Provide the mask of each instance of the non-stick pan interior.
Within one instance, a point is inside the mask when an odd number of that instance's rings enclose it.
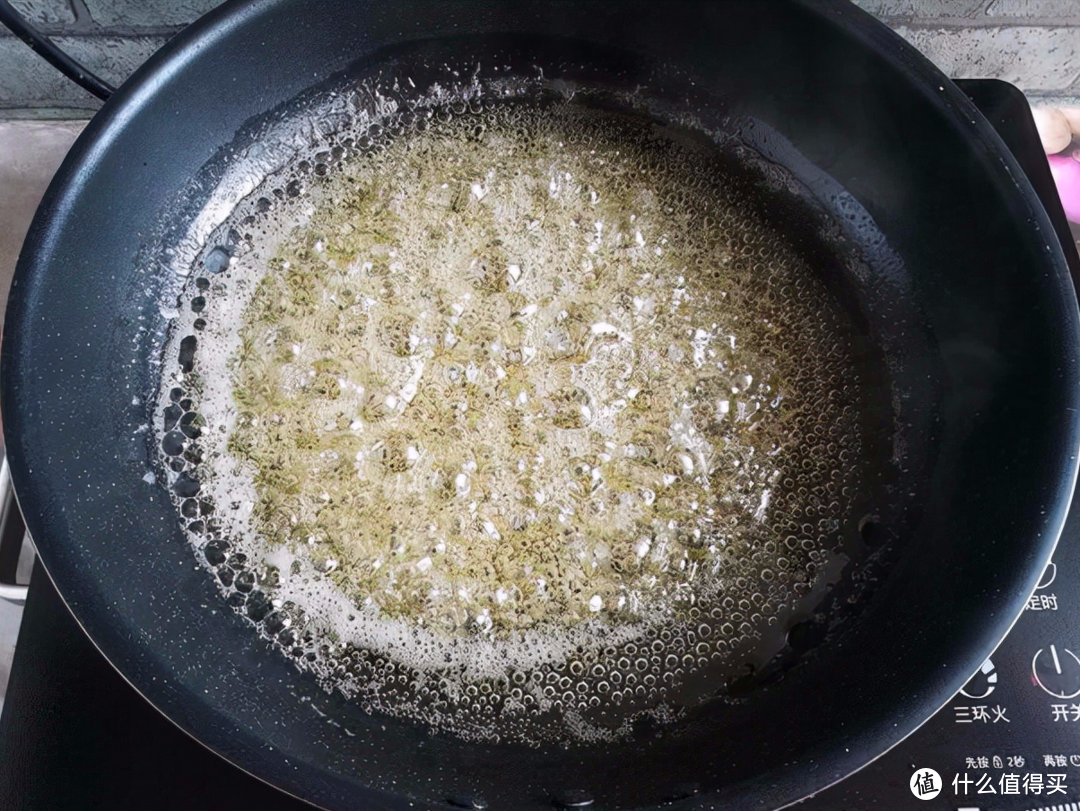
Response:
[[[143,115],[101,119],[60,178],[28,242],[5,338],[5,417],[19,492],[50,572],[97,643],[154,702],[221,752],[251,770],[329,807],[345,807],[366,786],[379,803],[394,793],[431,803],[473,795],[518,807],[579,791],[616,808],[699,794],[758,808],[797,797],[799,779],[823,786],[893,741],[959,686],[1008,624],[1056,536],[1061,497],[1071,486],[1074,426],[1055,419],[1073,399],[1074,306],[1059,256],[1048,253],[1025,222],[1045,219],[1005,170],[991,137],[958,122],[959,99],[942,89],[944,105],[835,19],[796,7],[782,20],[750,7],[703,8],[683,19],[589,9],[506,22],[464,6],[423,14],[422,44],[378,50],[397,23],[341,6],[338,20],[306,19],[289,47],[326,55],[322,75],[342,71],[315,88],[294,81],[272,97],[253,74],[218,120],[199,121],[200,143],[168,148],[177,100],[197,110],[197,74],[254,58],[246,45],[273,36],[300,7],[284,3],[222,16],[210,47],[188,52],[155,97],[131,92]],[[471,742],[365,708],[299,668],[250,626],[268,616],[230,610],[181,529],[158,452],[161,374],[173,360],[163,352],[188,336],[167,323],[187,280],[174,271],[204,260],[219,246],[237,249],[218,228],[266,176],[334,139],[368,106],[349,92],[367,81],[406,100],[440,80],[449,87],[498,66],[556,97],[572,82],[598,89],[581,103],[626,107],[681,135],[724,141],[732,174],[754,192],[761,212],[806,257],[847,321],[874,416],[864,428],[886,459],[898,461],[873,524],[888,540],[850,570],[861,575],[806,607],[808,622],[788,623],[744,679],[717,673],[717,699],[695,706],[678,727],[644,721],[615,743],[569,747]],[[297,139],[268,146],[298,116],[312,123]],[[437,39],[467,19],[488,36]],[[148,189],[140,205],[116,203],[127,183]],[[981,609],[988,594],[998,594],[1000,618],[988,624]],[[783,53],[798,72],[766,64],[764,52]],[[772,46],[751,45],[734,31],[755,30]],[[418,87],[393,91],[403,65]],[[986,470],[1010,471],[1007,487],[986,478]],[[1035,308],[1047,315],[1037,324],[1019,317]],[[505,26],[531,36],[489,36]],[[86,282],[76,296],[71,280],[77,271]]]
[[[305,95],[263,123],[247,149],[230,147],[217,171],[193,186],[211,190],[198,209],[165,220],[193,225],[179,240],[171,235],[146,254],[150,265],[171,267],[160,310],[168,326],[152,426],[162,449],[155,475],[171,490],[197,556],[220,582],[224,601],[327,687],[372,712],[393,715],[450,736],[500,744],[641,746],[699,724],[709,707],[790,669],[856,613],[897,557],[901,539],[919,516],[910,506],[924,481],[935,395],[925,384],[932,361],[902,263],[857,204],[799,157],[783,137],[761,122],[725,117],[721,100],[698,99],[689,110],[689,88],[625,54],[583,47],[579,42],[457,38],[389,52]],[[555,626],[593,595],[601,607],[605,565],[566,601],[551,603],[561,563],[544,569],[544,581],[528,579],[540,561],[523,550],[529,522],[542,520],[523,508],[517,527],[496,506],[467,506],[501,522],[500,545],[514,556],[500,571],[503,599],[536,581],[544,591],[529,606],[549,613],[496,635],[473,579],[458,566],[449,586],[463,615],[458,633],[394,621],[409,563],[387,580],[389,597],[344,579],[332,584],[326,562],[340,526],[279,505],[276,489],[345,457],[340,468],[355,478],[352,458],[378,452],[408,429],[406,409],[378,413],[386,395],[368,395],[382,380],[407,375],[436,400],[423,413],[466,430],[449,402],[487,367],[529,373],[513,332],[479,321],[487,342],[506,341],[511,351],[437,343],[440,353],[456,352],[443,368],[435,354],[390,348],[399,361],[379,355],[380,337],[404,323],[421,333],[428,307],[494,309],[503,301],[503,262],[539,263],[523,272],[610,275],[600,250],[605,221],[629,233],[608,238],[631,244],[638,274],[665,274],[676,304],[689,274],[689,296],[707,296],[711,284],[725,302],[737,299],[731,324],[759,322],[782,338],[763,344],[787,357],[757,399],[735,397],[752,384],[736,347],[754,334],[723,335],[730,357],[706,364],[706,345],[674,366],[695,370],[691,383],[710,399],[678,418],[702,426],[729,418],[754,425],[753,443],[740,456],[736,438],[716,423],[708,455],[725,449],[731,460],[712,462],[711,478],[692,509],[704,515],[697,537],[669,537],[661,521],[638,521],[644,540],[616,527],[600,554],[615,556],[619,589],[604,596],[613,610],[617,599],[657,603]],[[539,194],[556,201],[573,174],[537,158],[545,126],[556,149],[566,144],[597,161],[586,212],[595,212],[583,267],[559,267],[558,244],[573,238],[574,221],[560,230],[554,213],[536,213],[531,234],[554,231],[552,246],[536,260],[512,238],[486,236],[479,256],[455,275],[471,276],[455,294],[422,283],[416,312],[399,315],[411,273],[438,259],[408,255],[407,233],[466,240],[484,216],[478,199],[504,175],[541,171]],[[247,375],[239,352],[265,370],[268,355],[302,374],[299,345],[331,328],[336,338],[314,359],[315,368],[338,368],[360,351],[379,372],[332,386],[333,415],[351,424],[328,431],[298,473],[277,475],[285,464],[281,446],[312,443],[285,433],[267,447],[272,483],[243,484],[252,459],[234,459],[231,450],[254,441],[233,438],[246,419],[257,434],[288,420],[277,413],[285,403],[270,393],[265,411],[235,413],[234,397],[251,404],[267,386],[289,388],[276,371],[259,371],[241,398],[232,387]],[[446,206],[431,202],[430,190],[392,234],[354,255],[334,239],[355,229],[395,227],[388,213],[368,227],[362,202],[381,192],[392,202],[412,194],[418,168],[394,173],[392,160],[442,149],[433,188],[445,189]],[[296,269],[306,255],[341,254],[342,287],[315,294],[330,299],[333,324],[307,328],[316,308]],[[683,469],[667,426],[636,487],[624,485],[609,501],[649,501]],[[691,211],[691,230],[708,228],[710,217],[720,223],[692,254],[693,240],[653,225],[633,213],[633,201],[658,190],[660,209]],[[582,430],[600,441],[620,437],[615,427],[578,428],[562,444],[551,443],[514,453],[570,457],[570,465],[597,465],[592,482],[605,485],[596,452],[582,449]],[[327,237],[308,237],[288,265],[278,255],[294,221],[309,221],[315,208],[352,211]],[[649,346],[596,349],[592,331],[583,331],[579,350],[599,363],[613,357],[623,368],[656,369]],[[745,492],[755,476],[765,483],[744,496],[748,507],[718,530],[724,508],[734,509],[712,482],[725,467],[748,472],[738,481]],[[469,142],[488,159],[507,139],[524,138],[523,159],[500,168],[444,168],[465,163]],[[245,515],[255,506],[281,513],[286,536],[266,545]],[[609,302],[553,297],[549,309],[590,307],[603,328],[609,321],[633,323]],[[274,308],[265,336],[238,330],[240,313],[264,300]],[[492,458],[490,436],[463,433],[454,443],[478,445],[463,469]],[[621,397],[613,377],[602,392],[577,389],[599,413]],[[418,554],[422,570],[444,553],[447,537],[435,532]],[[787,397],[786,417],[772,430],[766,417],[751,424],[750,409],[777,409]],[[622,439],[643,442],[650,413],[632,417]],[[360,476],[397,476],[410,466],[385,459]],[[557,365],[561,350],[532,361],[543,381]],[[400,514],[373,548],[412,530]],[[449,496],[421,526],[476,495]],[[676,250],[677,261],[655,271],[641,264]],[[658,174],[681,158],[690,169],[664,182]],[[618,551],[639,542],[658,549],[648,558]],[[340,386],[365,388],[350,412]],[[650,408],[667,415],[670,396],[654,393]],[[358,510],[373,497],[369,488],[341,509]],[[614,163],[639,149],[643,168]],[[452,533],[458,551],[483,539]],[[557,313],[546,335],[568,336]],[[661,383],[645,374],[625,378],[654,389]],[[543,419],[544,412],[510,412],[517,421]],[[498,410],[499,400],[476,399],[473,409]],[[638,192],[625,175],[652,174]],[[367,297],[343,314],[338,298]],[[803,263],[778,273],[776,266],[796,255]],[[557,509],[565,528],[575,503]],[[757,474],[755,456],[777,460]],[[563,546],[577,543],[569,529],[558,533]],[[660,328],[639,317],[638,334]],[[346,336],[369,329],[352,350]],[[439,587],[414,586],[416,600]],[[668,562],[664,547],[687,550]]]

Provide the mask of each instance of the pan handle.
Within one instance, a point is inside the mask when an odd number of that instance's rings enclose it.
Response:
[[[6,27],[26,44],[67,77],[104,102],[114,91],[113,87],[80,64],[59,48],[33,26],[6,0],[0,0],[0,23]]]
[[[25,602],[29,586],[16,584],[14,576],[26,531],[24,522],[15,498],[6,454],[0,462],[0,598],[15,602]],[[11,582],[3,582],[4,568],[10,572]]]

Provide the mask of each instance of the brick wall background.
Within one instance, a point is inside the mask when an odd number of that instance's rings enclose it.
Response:
[[[218,4],[222,0],[12,0],[14,6],[54,40],[58,46],[111,84],[119,84],[157,49],[186,25]],[[64,77],[5,29],[0,26],[0,118],[86,118],[100,106],[100,102]]]
[[[857,4],[879,17],[923,52],[952,77],[999,77],[1019,85],[1035,103],[1080,103],[1080,0],[856,0]],[[70,53],[108,81],[118,84],[153,52],[188,23],[218,4],[221,0],[14,0],[14,4]],[[88,116],[100,105],[92,96],[69,82],[4,30],[0,32],[0,118],[79,118]]]
[[[1017,84],[1034,103],[1080,104],[1080,0],[854,0],[858,5],[877,16],[926,55],[948,75],[955,78],[999,78]]]

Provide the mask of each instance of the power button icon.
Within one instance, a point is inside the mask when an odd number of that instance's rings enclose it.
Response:
[[[1049,695],[1061,699],[1069,699],[1080,695],[1080,657],[1070,650],[1051,645],[1047,648],[1038,650],[1032,660],[1032,672],[1034,682]]]

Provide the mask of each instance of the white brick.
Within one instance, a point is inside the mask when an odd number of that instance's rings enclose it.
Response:
[[[13,6],[25,18],[34,24],[52,26],[72,23],[75,19],[74,13],[68,0],[11,0]],[[6,33],[6,29],[0,29]]]
[[[84,0],[93,19],[100,25],[107,27],[117,26],[134,27],[162,27],[186,25],[222,2],[222,0]]]
[[[1054,91],[1069,87],[1080,74],[1080,27],[1062,27],[1046,28],[1030,26],[952,28],[932,28],[898,25],[894,29],[922,52],[944,72],[952,78],[998,78],[1015,84],[1022,90]]]
[[[973,16],[979,13],[986,0],[854,0],[855,4],[867,11],[880,17],[928,18],[927,22],[932,22],[931,18],[961,18]]]
[[[1011,17],[1028,19],[1037,18],[1051,18],[1059,21],[1074,20],[1080,25],[1080,4],[1075,0],[992,0],[986,10],[987,16]]]

